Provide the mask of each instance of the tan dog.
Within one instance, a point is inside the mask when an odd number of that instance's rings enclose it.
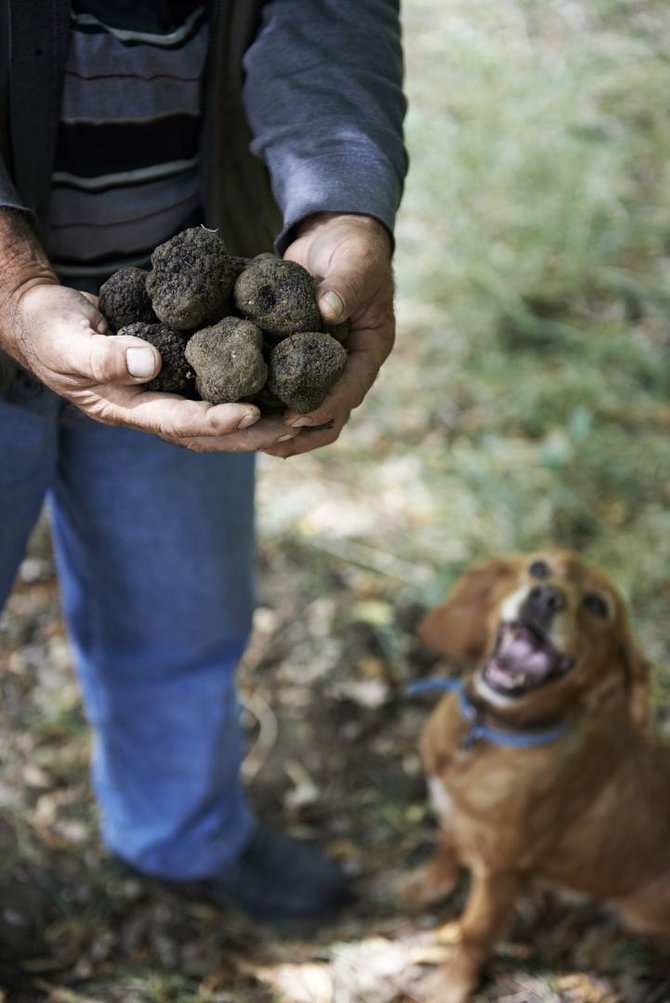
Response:
[[[463,679],[462,689],[443,697],[428,721],[421,742],[433,805],[442,827],[436,858],[406,881],[405,894],[415,907],[433,904],[453,890],[461,864],[470,870],[471,884],[454,959],[442,972],[439,1003],[464,1003],[477,985],[482,968],[511,915],[516,898],[536,878],[606,900],[630,928],[641,933],[670,937],[670,751],[648,737],[648,666],[634,646],[622,600],[603,574],[588,568],[572,554],[553,552],[529,558],[495,559],[465,575],[442,604],[429,612],[418,629],[420,638],[429,648],[455,659],[475,662],[477,667]]]

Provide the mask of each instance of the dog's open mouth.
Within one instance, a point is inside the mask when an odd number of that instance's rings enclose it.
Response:
[[[564,654],[557,650],[541,629],[527,622],[516,621],[500,625],[495,649],[483,671],[483,678],[488,686],[500,693],[513,696],[522,694],[545,683],[569,670],[575,662],[572,656]]]

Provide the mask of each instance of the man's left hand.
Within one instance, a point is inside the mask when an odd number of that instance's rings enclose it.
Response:
[[[286,249],[285,257],[301,264],[317,279],[317,301],[324,321],[335,324],[347,320],[351,329],[347,345],[349,356],[343,375],[321,406],[308,414],[288,411],[283,415],[287,427],[303,429],[296,439],[265,449],[268,454],[287,458],[329,444],[337,439],[352,410],[361,404],[394,344],[395,330],[390,236],[382,224],[367,216],[323,213],[310,217],[301,224],[296,240]]]

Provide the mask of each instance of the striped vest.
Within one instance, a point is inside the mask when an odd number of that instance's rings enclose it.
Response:
[[[65,71],[61,116],[58,130],[47,225],[46,250],[60,277],[83,276],[101,281],[118,268],[130,264],[146,266],[152,248],[199,218],[200,206],[199,161],[203,81],[208,50],[207,11],[202,0],[138,0],[130,10],[125,0],[74,0],[71,16],[70,43]]]

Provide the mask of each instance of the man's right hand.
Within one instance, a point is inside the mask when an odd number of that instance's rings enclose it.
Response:
[[[160,354],[152,345],[136,337],[105,335],[106,323],[96,307],[82,294],[51,282],[32,286],[22,294],[14,312],[15,359],[51,390],[72,403],[90,417],[105,424],[123,425],[155,434],[168,441],[198,451],[252,451],[267,448],[282,440],[288,430],[280,419],[260,419],[259,409],[253,404],[212,404],[144,390],[142,384],[160,372]]]
[[[94,303],[83,294],[59,285],[26,223],[15,213],[5,210],[0,213],[0,250],[8,247],[8,225],[19,231],[15,234],[24,244],[22,252],[15,242],[10,253],[0,258],[7,261],[0,292],[0,347],[50,389],[79,408],[92,419],[111,425],[122,425],[157,435],[169,442],[198,451],[235,452],[265,450],[293,435],[279,418],[262,418],[256,405],[236,403],[216,405],[144,390],[142,385],[160,371],[160,355],[154,347],[137,337],[106,336],[106,322]]]

